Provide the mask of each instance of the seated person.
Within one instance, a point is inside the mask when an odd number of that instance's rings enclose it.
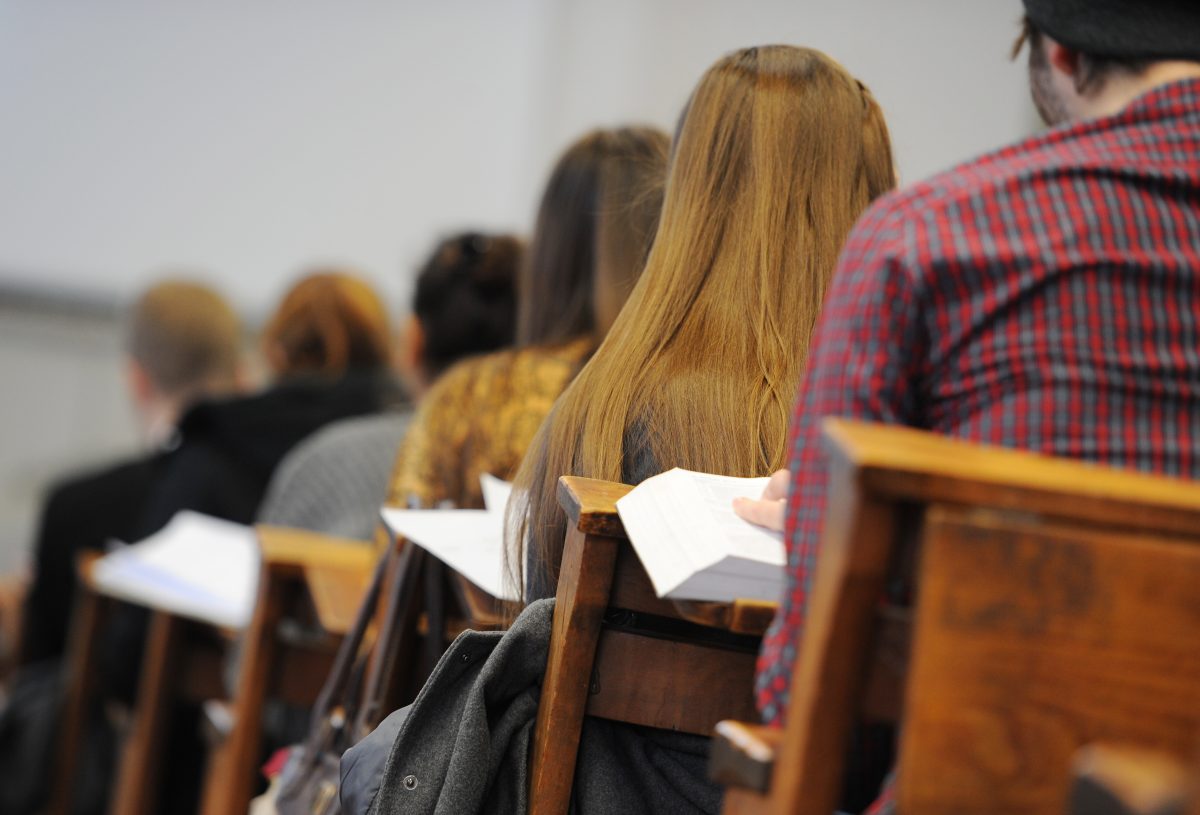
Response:
[[[1035,104],[1052,129],[929,179],[871,207],[847,242],[813,341],[810,362],[796,406],[788,475],[776,476],[762,502],[743,501],[735,508],[746,518],[787,531],[788,588],[759,660],[758,704],[767,723],[782,725],[790,700],[792,672],[803,635],[807,599],[824,523],[828,469],[820,438],[820,418],[831,415],[920,428],[953,437],[1172,476],[1200,478],[1200,363],[1195,326],[1200,325],[1200,67],[1200,5],[1164,0],[1091,4],[1054,0],[1025,0],[1027,19],[1018,46],[1028,45],[1029,81]]]
[[[557,397],[599,344],[640,272],[656,227],[668,146],[666,134],[648,128],[623,128],[589,133],[567,149],[554,168],[541,201],[533,236],[521,267],[518,292],[516,348],[460,362],[439,379],[422,402],[404,438],[392,474],[387,502],[395,505],[433,507],[448,503],[461,508],[483,508],[480,476],[485,473],[510,480],[537,429]]]
[[[404,396],[390,369],[390,338],[387,315],[377,294],[362,280],[339,271],[311,273],[292,287],[264,329],[260,346],[274,382],[256,395],[197,402],[178,423],[176,445],[156,479],[132,540],[139,540],[163,528],[179,510],[187,509],[241,523],[252,523],[275,466],[295,444],[331,421],[378,412],[401,402]],[[122,606],[108,625],[100,657],[103,694],[129,703],[135,698],[149,615],[143,607]],[[194,810],[202,778],[204,747],[199,742],[197,711],[184,705],[172,713],[170,761],[165,762],[160,812],[188,813]]]
[[[204,284],[170,279],[150,287],[129,310],[126,344],[127,382],[143,439],[151,451],[137,458],[61,482],[51,490],[42,511],[36,540],[33,582],[24,604],[21,664],[6,707],[0,713],[0,811],[17,815],[40,811],[49,792],[61,691],[61,670],[77,587],[76,560],[81,551],[102,551],[112,540],[136,540],[147,498],[175,455],[179,419],[194,403],[207,398],[225,398],[241,389],[240,355],[242,332],[238,317],[222,297]],[[75,779],[80,801],[91,801],[77,812],[102,812],[114,752],[113,735],[98,715],[91,721],[79,755],[80,772]]]
[[[340,272],[316,272],[304,278],[289,291],[263,331],[260,348],[274,382],[258,394],[197,403],[179,421],[176,448],[156,482],[135,540],[159,531],[179,510],[187,509],[241,523],[252,523],[277,463],[299,442],[331,421],[377,412],[404,402],[402,390],[390,370],[391,348],[387,314],[377,294],[363,281]]]
[[[22,665],[63,656],[76,588],[76,557],[83,551],[101,551],[112,539],[129,541],[137,538],[144,502],[171,457],[178,423],[183,414],[198,400],[228,396],[238,391],[242,380],[240,368],[241,325],[230,305],[211,288],[195,282],[168,280],[154,285],[136,301],[129,313],[126,346],[126,380],[142,436],[151,452],[124,462],[65,479],[51,488],[43,506],[34,547],[35,562],[32,585],[24,605],[20,658]]]
[[[769,474],[785,457],[788,409],[804,365],[805,350],[842,242],[861,211],[895,184],[889,139],[881,112],[868,91],[837,63],[817,51],[784,46],[740,50],[720,60],[704,75],[687,104],[675,141],[660,224],[645,270],[603,344],[563,394],[539,432],[518,474],[510,507],[509,571],[524,575],[524,599],[533,604],[512,631],[547,610],[535,600],[554,596],[568,521],[557,500],[557,479],[564,474],[635,483],[675,466],[742,477]],[[572,800],[578,812],[718,812],[721,792],[706,777],[708,739],[590,719],[584,723]],[[378,812],[394,813],[403,788],[402,768],[470,759],[454,744],[475,743],[525,711],[487,708],[485,720],[439,720],[438,711],[453,710],[472,685],[458,668],[452,680],[435,671],[416,706],[397,716],[342,760],[352,773],[374,742],[394,751],[379,790]],[[496,774],[479,786],[489,798],[524,797],[519,780]],[[442,803],[467,793],[452,777],[428,795]],[[513,676],[487,658],[476,676]],[[523,740],[509,739],[508,751],[528,750],[528,727]],[[507,657],[511,649],[498,648],[492,656]],[[482,773],[501,762],[492,755]]]
[[[392,480],[389,503],[433,507],[446,501],[462,508],[483,508],[480,480],[482,472],[510,480],[553,402],[602,340],[640,274],[657,227],[669,144],[665,134],[642,127],[588,133],[569,148],[556,163],[543,195],[520,282],[518,312],[518,348],[461,362],[436,382],[404,438]],[[380,734],[381,749],[369,749],[341,794],[344,812],[364,812],[377,787],[390,740]]]
[[[463,358],[511,346],[515,333],[517,271],[523,247],[514,236],[465,233],[439,243],[417,277],[412,313],[401,337],[398,365],[410,393],[418,400],[448,367]],[[388,477],[412,413],[408,408],[336,422],[315,433],[286,456],[272,479],[258,517],[259,522],[301,528],[350,539],[371,541],[378,522],[378,513],[387,495]]]

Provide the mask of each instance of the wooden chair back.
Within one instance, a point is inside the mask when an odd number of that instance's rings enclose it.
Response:
[[[753,713],[752,686],[757,646],[774,608],[757,604],[679,606],[656,596],[646,574],[626,538],[614,504],[630,487],[590,479],[565,477],[560,480],[559,499],[571,520],[560,570],[550,649],[535,729],[530,786],[530,815],[564,815],[568,808],[584,715],[652,727],[706,735],[720,718]]]
[[[927,813],[1063,813],[1073,751],[1098,738],[1147,745],[1189,756],[1200,733],[1200,546],[1200,485],[1012,451],[980,447],[907,429],[827,419],[825,431],[830,451],[830,490],[822,548],[809,601],[804,638],[795,664],[787,726],[775,750],[767,793],[733,789],[726,796],[726,812],[830,813],[837,805],[849,732],[863,706],[872,653],[882,626],[878,610],[888,585],[910,580],[915,586],[912,647],[904,688],[897,785],[899,811]]]

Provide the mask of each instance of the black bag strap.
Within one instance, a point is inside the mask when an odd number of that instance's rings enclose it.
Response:
[[[357,613],[354,623],[341,642],[331,670],[313,707],[308,735],[304,745],[307,758],[313,759],[324,741],[326,744],[341,728],[340,723],[331,721],[335,706],[340,699],[349,704],[354,701],[347,698],[347,689],[359,684],[355,679],[361,676],[358,654],[368,628],[377,608],[383,584],[395,554],[395,546],[390,546],[379,558],[370,584]]]
[[[394,547],[401,549],[382,625],[375,644],[379,652],[370,664],[366,680],[363,684],[363,702],[356,712],[351,732],[354,743],[375,728],[382,716],[384,702],[392,685],[404,632],[415,630],[421,607],[418,595],[418,585],[426,563],[426,552],[410,542],[393,541]]]

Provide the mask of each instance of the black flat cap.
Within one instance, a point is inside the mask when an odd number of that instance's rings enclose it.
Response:
[[[1090,55],[1108,57],[1158,60],[1167,59],[1200,60],[1200,0],[1023,0],[1028,17],[1037,28],[1064,45]]]

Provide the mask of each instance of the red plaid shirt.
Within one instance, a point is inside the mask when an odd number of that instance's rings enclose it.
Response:
[[[781,723],[823,523],[827,474],[819,436],[819,417],[835,415],[913,426],[961,438],[1189,478],[1200,477],[1200,163],[1200,79],[1157,87],[1115,116],[1051,130],[880,200],[865,214],[847,241],[815,335],[794,423],[786,529],[790,586],[759,659],[758,702],[766,722]]]

